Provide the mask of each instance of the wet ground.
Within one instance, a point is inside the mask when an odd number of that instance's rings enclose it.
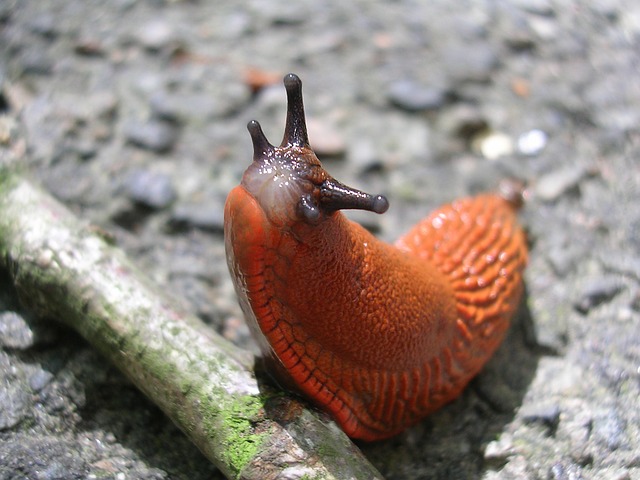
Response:
[[[354,216],[387,240],[394,239],[437,205],[465,195],[494,189],[502,178],[516,176],[528,182],[529,199],[521,215],[531,246],[524,304],[501,350],[459,400],[394,439],[361,448],[388,479],[640,479],[640,123],[640,6],[631,0],[607,0],[589,4],[540,0],[446,2],[324,2],[140,1],[4,0],[0,5],[0,146],[24,146],[24,172],[87,221],[105,230],[156,281],[221,334],[244,348],[255,349],[235,298],[224,260],[221,216],[225,198],[252,157],[245,124],[257,118],[273,143],[279,143],[284,123],[285,96],[280,78],[292,70],[303,79],[311,142],[329,171],[344,183],[387,195],[392,205],[387,214]],[[121,375],[70,330],[37,320],[22,312],[8,287],[0,295],[0,478],[215,478],[220,476],[178,430]]]

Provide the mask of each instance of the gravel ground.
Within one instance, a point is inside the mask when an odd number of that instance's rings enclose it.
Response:
[[[437,205],[463,195],[493,189],[503,177],[517,176],[529,182],[529,200],[521,216],[531,243],[526,298],[504,346],[459,400],[392,440],[361,447],[387,479],[640,479],[640,84],[640,4],[632,0],[602,0],[594,3],[551,0],[433,2],[248,1],[6,0],[0,1],[0,146],[24,150],[24,171],[88,222],[105,229],[149,275],[216,330],[240,346],[255,350],[243,321],[224,262],[221,212],[226,194],[236,183],[252,156],[246,121],[258,118],[271,142],[278,143],[284,124],[285,95],[280,78],[291,70],[303,79],[311,141],[327,167],[340,181],[389,196],[392,207],[385,216],[355,215],[385,239],[393,239]],[[133,478],[222,478],[188,441],[139,391],[72,332],[34,319],[19,308],[4,273],[0,276],[0,479]]]

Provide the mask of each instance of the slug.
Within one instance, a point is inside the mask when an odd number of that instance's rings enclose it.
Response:
[[[239,185],[230,192],[225,205],[224,226],[227,261],[243,311],[265,358],[279,381],[329,413],[350,437],[370,441],[391,437],[457,397],[488,360],[503,339],[523,291],[522,275],[527,259],[525,237],[516,220],[519,193],[514,190],[505,195],[489,194],[458,200],[431,213],[392,245],[386,244],[339,212],[344,209],[361,209],[383,214],[389,206],[386,197],[367,194],[338,182],[325,171],[308,143],[300,79],[292,73],[284,78],[288,102],[285,135],[279,148],[270,144],[256,120],[247,124],[255,154]]]

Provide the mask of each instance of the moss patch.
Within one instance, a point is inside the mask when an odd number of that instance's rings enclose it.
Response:
[[[254,424],[264,415],[264,403],[265,399],[259,396],[252,396],[236,397],[230,405],[222,405],[211,403],[203,406],[209,414],[204,417],[210,421],[205,427],[207,432],[214,436],[220,436],[219,428],[225,429],[224,441],[220,448],[223,448],[222,456],[236,478],[240,477],[242,471],[251,460],[259,452],[266,433],[255,433]]]

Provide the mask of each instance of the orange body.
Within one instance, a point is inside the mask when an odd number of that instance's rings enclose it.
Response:
[[[278,202],[262,192],[276,177],[289,175],[269,165],[269,181],[253,188],[249,170],[242,183],[229,194],[225,209],[225,238],[228,262],[244,312],[263,352],[271,361],[279,378],[331,414],[350,437],[374,441],[392,436],[458,396],[470,380],[477,374],[503,339],[521,295],[523,271],[527,256],[524,236],[516,221],[514,205],[500,196],[488,194],[456,201],[433,212],[393,245],[382,242],[339,212],[329,209],[318,217],[313,209],[301,216],[301,206],[284,214],[278,211]],[[311,155],[305,142],[264,147],[259,127],[250,124],[256,156],[275,157],[302,159],[315,167],[318,159],[304,157]],[[289,189],[289,179],[281,187]],[[307,184],[300,191],[308,192]]]
[[[513,207],[498,195],[486,195],[458,201],[434,212],[393,245],[385,244],[338,212],[319,227],[301,224],[287,233],[272,227],[254,198],[240,185],[228,197],[225,213],[227,244],[246,315],[254,317],[263,337],[263,351],[272,351],[295,386],[303,393],[334,416],[346,433],[355,438],[374,440],[392,436],[456,397],[487,361],[503,338],[522,291],[521,273],[526,262],[525,238],[516,223]]]

